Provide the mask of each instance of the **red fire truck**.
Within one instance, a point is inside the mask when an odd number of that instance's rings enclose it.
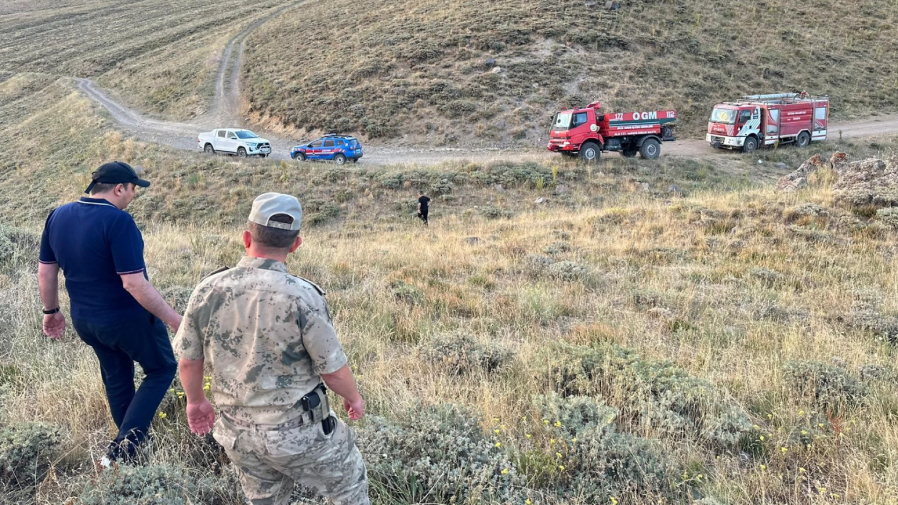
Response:
[[[598,162],[601,151],[619,151],[623,157],[632,157],[639,153],[644,159],[657,159],[661,153],[661,141],[674,141],[673,129],[676,118],[676,111],[661,111],[600,114],[600,104],[595,102],[589,104],[584,108],[562,111],[555,114],[549,140],[548,150],[570,157],[579,157],[588,162]]]
[[[826,140],[829,105],[829,99],[825,97],[812,97],[804,92],[745,96],[739,101],[720,104],[714,107],[709,120],[706,140],[715,148],[740,149],[744,152],[751,152],[763,146],[779,143],[793,143],[800,147],[806,147],[813,141]]]

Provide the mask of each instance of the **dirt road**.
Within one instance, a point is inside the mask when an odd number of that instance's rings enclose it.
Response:
[[[208,112],[190,122],[173,122],[148,118],[114,100],[88,79],[78,79],[77,84],[79,89],[89,97],[107,109],[123,131],[139,139],[185,150],[198,151],[196,140],[198,133],[224,127],[248,127],[239,115],[240,101],[239,76],[246,38],[263,24],[284,12],[303,3],[299,1],[285,5],[252,23],[231,39],[225,48],[217,75],[215,93]],[[495,160],[514,161],[539,161],[552,160],[558,157],[541,146],[508,149],[383,147],[366,145],[363,164],[401,164],[432,165],[447,161],[462,160],[482,162]],[[898,116],[889,116],[839,124],[830,122],[830,139],[868,137],[898,132]],[[707,159],[722,159],[733,154],[728,151],[712,149],[703,139],[683,139],[663,145],[663,155]],[[289,160],[289,150],[300,140],[287,138],[253,127],[256,133],[272,142],[272,159]]]

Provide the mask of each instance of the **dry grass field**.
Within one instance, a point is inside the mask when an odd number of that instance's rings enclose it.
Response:
[[[297,195],[305,206],[304,245],[288,263],[292,271],[324,285],[341,336],[370,407],[367,419],[356,427],[372,481],[372,496],[377,504],[485,503],[490,504],[891,504],[898,501],[898,398],[893,386],[898,374],[894,339],[898,332],[896,230],[874,213],[834,203],[830,177],[818,177],[807,191],[780,195],[752,174],[759,158],[734,155],[728,168],[673,158],[654,163],[612,158],[593,168],[571,163],[453,163],[431,168],[293,164],[185,154],[121,137],[67,79],[37,73],[16,75],[0,83],[0,137],[14,139],[0,175],[0,285],[0,502],[94,504],[171,503],[240,504],[240,488],[218,448],[187,433],[180,385],[174,384],[154,425],[156,445],[147,465],[99,475],[91,463],[112,432],[95,358],[70,330],[63,343],[42,337],[35,275],[37,237],[47,210],[78,197],[93,166],[115,158],[143,166],[153,184],[129,208],[144,231],[150,278],[180,310],[201,276],[240,257],[239,231],[254,195],[275,189]],[[852,159],[896,156],[898,138],[763,152],[759,159],[795,166],[812,153],[848,152]],[[434,196],[430,228],[424,228],[411,216],[419,187]],[[321,503],[298,490],[297,503]]]
[[[214,89],[214,81],[222,51],[230,38],[246,26],[287,2],[271,0],[248,2],[225,0],[217,2],[155,0],[123,3],[106,0],[93,0],[88,2],[3,2],[0,6],[0,31],[5,34],[0,43],[0,71],[17,72],[40,72],[52,75],[95,79],[101,86],[112,90],[124,102],[154,114],[179,118],[193,117],[206,111]]]
[[[841,118],[895,111],[898,106],[898,60],[890,56],[898,50],[893,28],[898,20],[898,4],[891,0],[871,1],[825,0],[811,3],[798,1],[722,2],[653,0],[623,2],[620,11],[606,12],[603,1],[561,0],[499,0],[485,3],[467,0],[372,1],[361,4],[347,0],[310,3],[263,27],[249,38],[244,75],[250,111],[264,121],[309,129],[361,132],[370,137],[440,145],[476,141],[537,145],[544,141],[553,110],[600,100],[608,111],[678,109],[682,133],[694,134],[704,128],[711,105],[745,94],[797,90],[832,96],[833,116]]]

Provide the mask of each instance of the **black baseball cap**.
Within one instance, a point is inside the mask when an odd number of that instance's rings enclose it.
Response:
[[[150,187],[150,182],[139,178],[137,173],[131,166],[123,162],[116,161],[105,163],[92,173],[92,181],[85,191],[85,193],[89,193],[94,186],[99,183],[108,184],[131,183],[141,187]]]

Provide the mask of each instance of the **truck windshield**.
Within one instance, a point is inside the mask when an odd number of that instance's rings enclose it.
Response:
[[[712,113],[710,117],[709,121],[715,123],[731,124],[735,124],[736,117],[737,111],[729,109],[715,108]]]
[[[552,130],[567,130],[570,126],[572,113],[568,112],[562,112],[556,114],[553,123]]]
[[[242,131],[237,131],[236,134],[240,139],[247,139],[258,138],[258,136],[252,132],[247,130],[240,130]]]

